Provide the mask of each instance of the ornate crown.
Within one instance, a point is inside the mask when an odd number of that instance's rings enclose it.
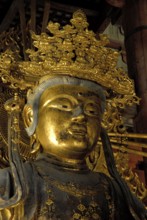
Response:
[[[116,127],[122,125],[123,123],[120,113],[120,109],[124,109],[126,105],[131,105],[140,101],[135,95],[133,82],[124,70],[116,67],[118,59],[119,53],[107,47],[108,39],[105,35],[99,35],[98,40],[93,32],[88,30],[88,25],[85,14],[80,9],[73,14],[73,18],[70,20],[71,24],[63,27],[58,23],[49,22],[47,29],[47,33],[43,33],[38,35],[31,33],[33,44],[32,49],[27,50],[28,59],[24,60],[22,57],[16,42],[17,36],[15,38],[16,40],[12,39],[7,35],[9,42],[5,43],[10,46],[10,41],[13,45],[12,50],[8,49],[0,55],[0,75],[4,83],[6,83],[12,88],[18,88],[22,90],[34,87],[42,76],[49,75],[67,75],[90,80],[99,84],[107,90],[107,110],[104,116],[104,126],[111,131],[117,131]]]
[[[48,33],[43,33],[39,35],[32,34],[34,48],[26,51],[29,56],[29,61],[22,61],[18,59],[18,56],[11,51],[7,50],[1,57],[0,62],[0,72],[3,82],[10,82],[12,87],[19,87],[20,89],[24,89],[33,86],[38,79],[44,75],[59,74],[65,74],[94,81],[103,86],[111,89],[121,94],[134,94],[134,89],[133,82],[128,77],[126,73],[120,68],[116,68],[119,53],[107,47],[105,47],[109,42],[107,37],[103,35],[99,35],[99,39],[96,39],[95,34],[87,29],[88,25],[85,14],[80,10],[79,10],[73,14],[73,17],[70,21],[72,25],[67,25],[61,28],[59,24],[50,22],[47,27]]]
[[[126,132],[124,125],[122,113],[124,108],[128,105],[129,106],[139,102],[139,98],[135,96],[133,81],[128,76],[126,72],[120,68],[116,68],[118,59],[119,53],[107,47],[108,39],[105,35],[99,35],[98,40],[93,32],[88,30],[88,25],[85,14],[80,10],[79,10],[73,14],[73,18],[70,20],[71,24],[60,28],[60,24],[50,22],[47,27],[48,32],[38,35],[31,33],[33,44],[32,49],[28,49],[26,52],[28,55],[28,59],[24,60],[22,50],[18,45],[22,43],[18,33],[11,28],[8,33],[5,32],[0,35],[1,47],[4,52],[0,55],[0,76],[3,82],[13,89],[19,89],[19,94],[21,90],[26,90],[35,86],[42,76],[55,74],[56,75],[69,75],[80,78],[91,80],[103,86],[107,91],[107,95],[106,110],[103,119],[103,125],[107,130],[109,132],[121,133]],[[20,119],[21,134],[20,147],[20,152],[24,158],[30,158],[30,148],[23,129],[23,124]],[[1,120],[0,132],[0,136],[6,146],[8,145],[5,132],[6,124],[2,124],[7,120]],[[91,169],[95,166],[95,170],[102,172],[105,168],[105,161],[102,152],[99,159],[98,168],[94,164]],[[141,191],[143,199],[146,191],[142,185],[139,187],[139,196]],[[2,118],[6,117],[6,115],[1,104],[0,111]],[[120,162],[120,168],[122,168],[122,175],[125,169]],[[114,139],[112,143],[121,143]],[[130,175],[131,178],[126,178],[132,181],[132,172]],[[121,158],[119,162],[123,161]],[[98,159],[96,159],[96,164]]]

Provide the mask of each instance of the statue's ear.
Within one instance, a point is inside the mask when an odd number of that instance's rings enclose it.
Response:
[[[26,128],[30,127],[33,121],[33,110],[31,106],[29,105],[25,105],[25,106],[23,110],[23,117],[24,123]]]

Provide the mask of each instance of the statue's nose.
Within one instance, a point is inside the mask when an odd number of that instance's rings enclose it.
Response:
[[[72,121],[77,122],[86,122],[86,118],[84,112],[84,110],[82,106],[78,106],[78,107],[74,109],[72,117]]]

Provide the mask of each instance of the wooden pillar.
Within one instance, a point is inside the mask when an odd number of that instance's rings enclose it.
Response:
[[[135,81],[136,92],[139,97],[141,98],[141,102],[139,107],[138,108],[138,112],[137,116],[135,120],[136,131],[139,133],[147,133],[147,0],[126,0],[125,6],[123,10],[123,16],[124,18],[123,23],[125,35],[125,43],[127,55],[128,70],[130,75]],[[147,164],[147,158],[145,159],[144,160],[144,167],[146,167],[145,164]],[[147,168],[145,168],[146,178],[147,181]]]
[[[106,2],[115,7],[122,8],[125,4],[125,0],[106,0]]]

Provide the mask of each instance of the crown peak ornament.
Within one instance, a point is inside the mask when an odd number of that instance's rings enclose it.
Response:
[[[133,82],[121,68],[116,68],[118,59],[119,53],[105,46],[109,43],[109,41],[106,35],[99,35],[99,39],[96,39],[94,32],[88,30],[88,23],[85,15],[82,10],[78,10],[73,14],[73,18],[70,20],[70,24],[61,27],[59,23],[48,22],[47,33],[44,33],[37,35],[32,32],[31,35],[33,42],[33,49],[29,49],[25,52],[29,55],[29,61],[22,61],[12,51],[8,50],[1,55],[0,64],[0,74],[3,81],[10,83],[10,86],[14,88],[26,89],[34,86],[35,82],[39,80],[42,76],[55,74],[58,75],[67,75],[90,80],[95,82],[106,88],[111,89],[120,94],[134,94],[134,86]],[[4,67],[3,63],[7,64]]]

